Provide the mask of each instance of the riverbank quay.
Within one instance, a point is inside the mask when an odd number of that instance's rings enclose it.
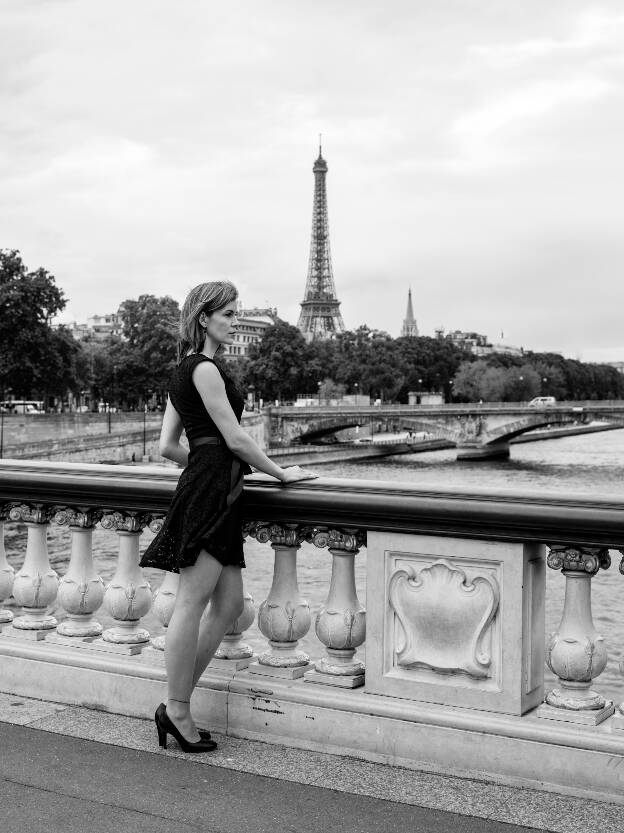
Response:
[[[590,583],[599,570],[610,570],[612,553],[624,548],[624,501],[609,497],[487,490],[432,490],[399,483],[322,479],[286,487],[257,475],[245,481],[246,536],[273,549],[274,583],[256,617],[267,647],[255,657],[245,644],[245,633],[256,619],[252,597],[198,686],[194,707],[203,724],[225,734],[434,773],[621,804],[624,751],[621,708],[601,692],[600,677],[608,648],[592,624]],[[140,532],[148,526],[157,527],[179,476],[177,470],[13,462],[0,465],[0,500],[6,523],[26,523],[29,538],[21,570],[3,577],[23,615],[7,618],[0,634],[0,688],[11,693],[147,719],[163,696],[165,679],[161,647],[140,622],[153,606],[165,625],[175,597],[175,576],[168,573],[155,599],[138,565]],[[298,552],[304,542],[326,552],[333,569],[326,603],[315,620],[318,649],[309,657],[297,645],[312,627],[310,608],[297,586]],[[89,540],[96,523],[119,539],[119,567],[105,592],[98,579]],[[546,568],[560,572],[567,590],[558,631],[544,642],[544,581]],[[60,582],[46,559],[46,534],[49,523],[71,528],[71,564]],[[366,610],[354,591],[354,563],[367,550]],[[102,634],[97,619],[102,600],[116,624]],[[544,659],[558,678],[555,689],[544,690]],[[48,613],[53,601],[68,613],[59,626]],[[366,667],[356,651],[366,642]],[[621,582],[616,568],[609,575]]]
[[[624,428],[623,424],[603,423],[595,424],[571,426],[560,428],[556,428],[538,429],[532,432],[527,433],[514,438],[509,442],[512,444],[518,444],[579,435],[597,433],[616,430],[621,430]]]
[[[165,752],[156,748],[153,721],[120,716],[62,704],[0,694],[0,740],[4,753],[0,758],[0,798],[5,829],[10,833],[82,833],[87,828],[95,833],[116,833],[120,829],[131,831],[212,831],[220,833],[247,833],[251,828],[261,833],[288,830],[336,833],[401,833],[410,830],[444,833],[526,833],[536,830],[563,833],[618,833],[621,829],[621,806],[410,770],[338,756],[216,734],[218,749],[209,755],[185,756],[172,740]]]
[[[406,442],[387,440],[361,444],[347,443],[342,443],[319,445],[294,445],[286,447],[273,447],[266,450],[267,454],[281,466],[298,465],[309,465],[359,460],[369,460],[379,457],[385,457],[401,454],[413,454],[429,451],[452,448],[456,444],[444,439],[433,439],[420,441]]]

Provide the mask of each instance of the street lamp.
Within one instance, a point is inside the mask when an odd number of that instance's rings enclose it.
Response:
[[[321,390],[322,382],[320,381],[317,383],[318,387],[318,403],[319,409],[321,406]]]
[[[143,459],[146,455],[146,421],[147,407],[147,403],[145,395],[144,396],[143,419]]]

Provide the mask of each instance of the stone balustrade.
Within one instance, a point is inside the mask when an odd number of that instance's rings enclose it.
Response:
[[[591,578],[610,567],[609,549],[624,552],[624,501],[586,497],[418,489],[404,484],[321,479],[284,487],[261,475],[247,478],[244,535],[273,549],[274,578],[267,599],[253,599],[254,587],[246,587],[244,611],[228,631],[195,696],[213,716],[227,698],[228,706],[221,715],[222,729],[259,738],[273,731],[288,741],[314,746],[309,722],[314,720],[327,748],[342,736],[344,752],[395,757],[398,762],[427,761],[472,772],[464,746],[466,733],[485,733],[483,771],[491,774],[500,763],[501,739],[535,743],[549,751],[553,782],[581,790],[587,752],[606,756],[624,755],[624,704],[617,706],[599,686],[609,647],[591,619]],[[0,467],[0,690],[79,703],[86,673],[101,672],[117,698],[103,688],[100,702],[90,689],[83,701],[128,713],[150,714],[154,685],[164,686],[164,633],[150,634],[141,621],[152,608],[165,633],[175,602],[177,575],[167,574],[154,595],[139,565],[139,539],[145,528],[158,529],[177,480],[177,470],[5,462]],[[327,596],[313,623],[310,606],[299,590],[297,568],[303,543],[327,550],[332,567]],[[545,635],[545,569],[561,571],[566,589],[560,625],[553,635]],[[118,538],[117,570],[106,587],[99,575],[91,536],[97,524]],[[50,565],[45,536],[50,523],[71,529],[71,553],[60,578]],[[9,566],[3,544],[3,526],[18,523],[27,525],[26,552],[9,554],[18,571]],[[346,726],[386,718],[387,739],[375,723],[374,737],[346,738]],[[367,568],[366,608],[355,592],[354,565],[365,547]],[[502,777],[549,780],[521,759],[509,763]],[[267,647],[255,657],[245,637],[256,620]],[[397,721],[405,734],[429,747],[398,753]],[[308,653],[299,646],[314,625],[318,650]],[[457,748],[447,750],[438,733],[445,727],[456,734]],[[558,677],[555,689],[544,691],[545,665]],[[283,715],[288,708],[291,720],[270,727],[265,714]],[[65,672],[51,680],[41,669],[51,662]],[[115,623],[105,631],[98,619],[103,609]],[[129,687],[128,699],[119,704],[119,685]],[[19,611],[2,608],[11,595]],[[366,643],[366,668],[358,651]],[[327,715],[345,719],[340,729]],[[551,750],[566,749],[560,761]],[[54,605],[60,623],[49,613]]]

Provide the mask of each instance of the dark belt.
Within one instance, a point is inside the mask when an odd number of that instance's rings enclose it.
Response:
[[[190,450],[194,450],[196,448],[200,446],[209,444],[214,445],[222,445],[223,443],[222,439],[217,436],[200,436],[200,437],[189,439],[189,446]]]

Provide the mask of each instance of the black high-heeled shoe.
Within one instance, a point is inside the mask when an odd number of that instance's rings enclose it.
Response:
[[[211,734],[209,730],[198,728],[198,732],[202,740],[211,740]],[[166,711],[166,707],[164,703],[161,703],[157,708],[155,716],[155,720],[157,720],[156,715],[164,713]]]
[[[181,733],[166,713],[166,708],[163,703],[155,712],[155,721],[158,734],[160,748],[167,749],[167,735],[170,734],[176,739],[183,752],[199,753],[212,751],[218,746],[214,741],[202,738],[197,742],[188,741]]]

